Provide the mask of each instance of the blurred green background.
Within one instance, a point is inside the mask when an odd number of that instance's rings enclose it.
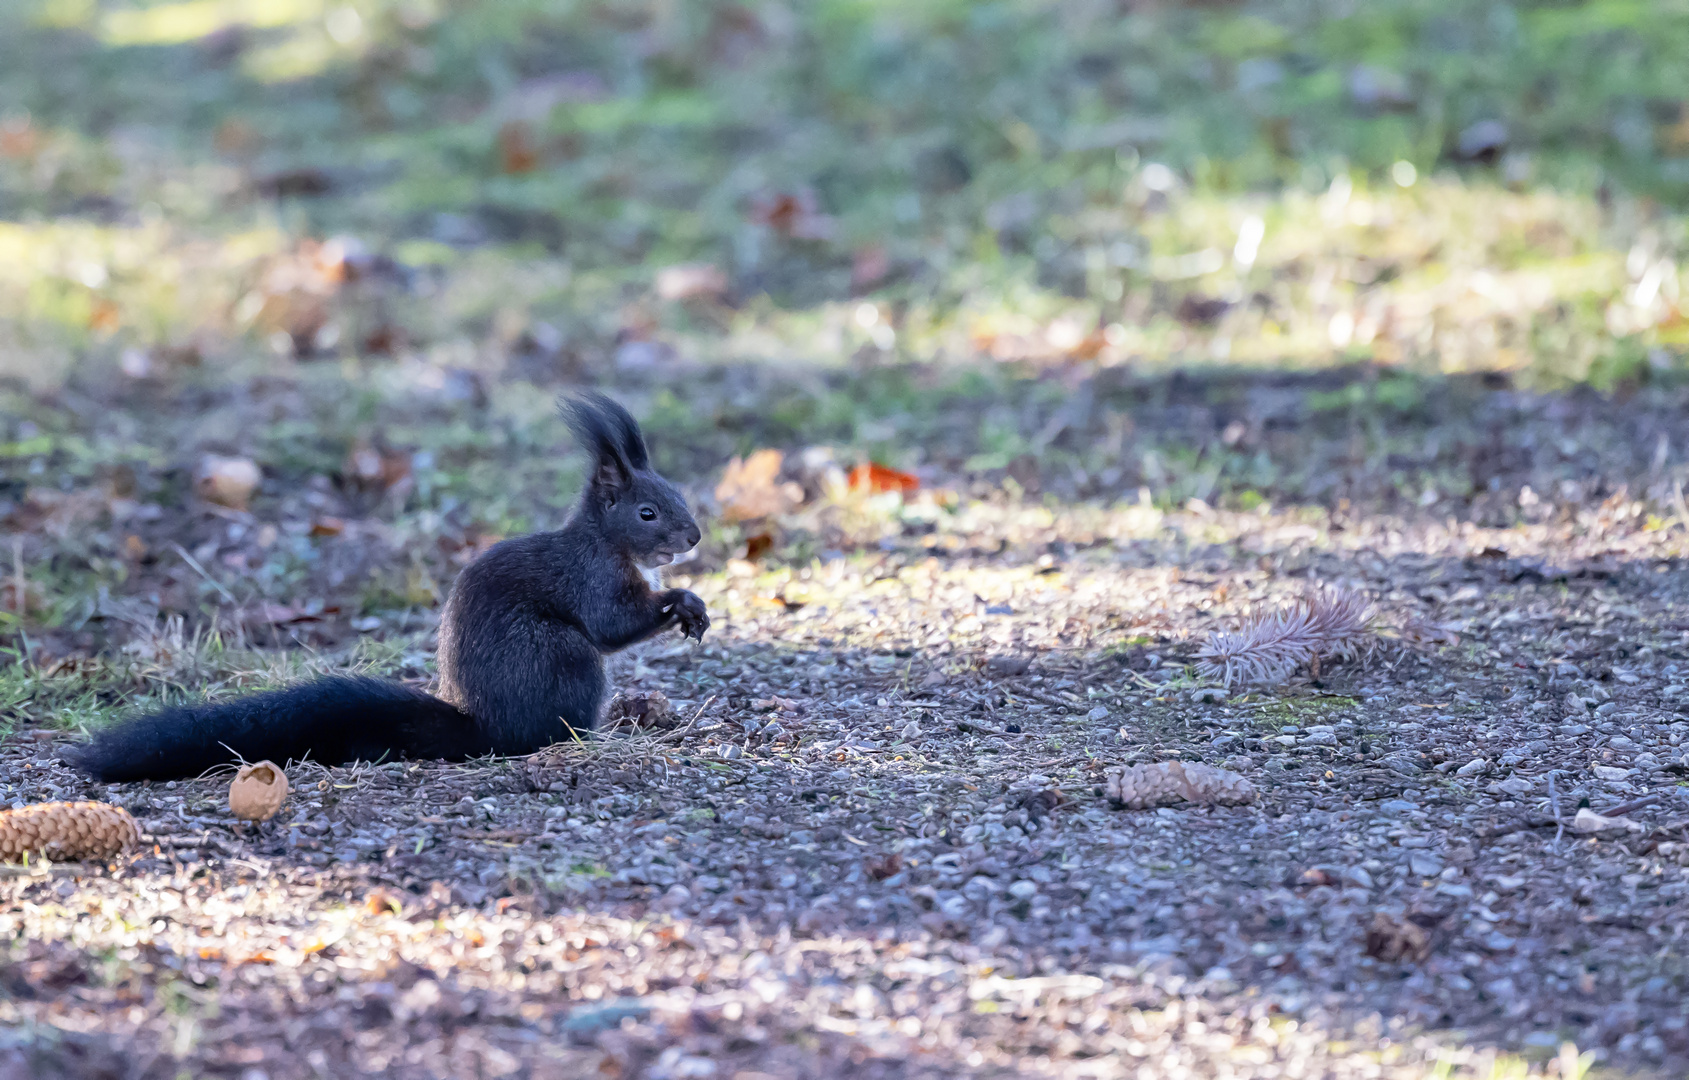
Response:
[[[1502,453],[1511,426],[1494,394],[1617,395],[1669,413],[1689,332],[1679,304],[1689,166],[1689,7],[1667,2],[1112,2],[1056,0],[755,3],[493,0],[17,0],[0,6],[0,505],[16,547],[7,619],[82,626],[104,596],[134,594],[162,612],[261,599],[365,611],[434,601],[457,564],[487,538],[560,520],[576,479],[550,400],[566,387],[595,383],[623,396],[649,424],[658,461],[706,503],[728,457],[768,445],[847,468],[870,459],[973,495],[1237,509],[1350,501],[1506,522],[1537,504],[1517,499],[1526,478],[1552,500],[1602,494],[1587,476],[1640,474],[1664,513],[1672,504],[1664,450],[1621,435],[1622,410],[1567,444],[1560,433]],[[220,518],[199,502],[207,453],[256,465],[259,487]],[[797,560],[840,538],[816,537],[790,550]]]
[[[1368,359],[1421,371],[1512,370],[1552,383],[1589,378],[1602,385],[1673,366],[1688,335],[1677,308],[1682,221],[1670,211],[1689,190],[1689,11],[1671,3],[1144,3],[1060,2],[576,3],[521,0],[58,0],[7,4],[0,20],[0,320],[7,372],[50,386],[77,363],[116,365],[125,347],[156,352],[149,372],[173,356],[404,359],[541,380],[658,373],[678,363],[831,367],[877,361],[1307,366]],[[337,237],[397,265],[356,291],[313,279],[303,242]]]

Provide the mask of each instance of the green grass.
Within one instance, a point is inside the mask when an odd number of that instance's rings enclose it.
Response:
[[[1116,8],[1077,0],[759,5],[556,4],[527,0],[277,0],[10,4],[0,18],[0,97],[9,108],[1,154],[0,317],[24,376],[47,385],[130,346],[209,349],[219,363],[266,352],[265,272],[300,237],[349,232],[434,274],[427,297],[336,300],[337,353],[357,356],[359,330],[390,319],[431,363],[504,346],[544,321],[588,368],[603,364],[631,325],[701,362],[835,371],[864,350],[907,360],[1137,363],[1315,365],[1366,358],[1425,371],[1516,368],[1548,382],[1585,379],[1608,386],[1674,365],[1689,334],[1677,313],[1675,265],[1685,230],[1671,208],[1689,195],[1689,124],[1676,74],[1689,16],[1672,5],[1613,1],[1573,6],[1398,0],[1351,9],[1278,0],[1213,7]],[[695,259],[726,269],[736,307],[657,302],[648,289],[658,268]],[[825,222],[791,237],[756,220],[757,201],[806,191]],[[1461,159],[1461,133],[1490,119],[1505,123],[1509,141],[1488,161]],[[884,262],[882,280],[850,282],[863,258]],[[1188,317],[1198,301],[1231,301],[1218,319]],[[866,298],[890,339],[857,317]],[[812,406],[793,405],[780,416],[801,426]]]

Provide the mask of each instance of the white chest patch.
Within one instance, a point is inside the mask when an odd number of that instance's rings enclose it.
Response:
[[[640,571],[650,588],[656,591],[660,591],[663,587],[660,569],[652,567],[640,567]]]

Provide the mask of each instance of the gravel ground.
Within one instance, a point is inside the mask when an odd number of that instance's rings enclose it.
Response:
[[[57,732],[9,739],[0,768],[8,802],[99,796],[129,807],[142,822],[146,849],[105,869],[52,867],[0,882],[0,934],[12,941],[0,972],[0,1076],[482,1076],[761,1077],[1007,1075],[1089,1077],[1423,1077],[1434,1064],[1487,1077],[1498,1054],[1554,1066],[1567,1039],[1624,1075],[1681,1076],[1689,1066],[1683,914],[1689,887],[1689,801],[1684,792],[1689,633],[1675,529],[1640,528],[1635,508],[1620,499],[1556,523],[1493,531],[1442,523],[1217,513],[1083,512],[981,502],[868,558],[767,572],[741,562],[696,583],[717,621],[704,647],[663,638],[615,661],[628,694],[667,693],[672,723],[506,762],[294,768],[291,803],[262,827],[232,821],[222,780],[102,788],[57,765]],[[1341,664],[1265,692],[1225,694],[1188,676],[1202,634],[1321,580],[1366,590],[1396,630],[1366,664]],[[1106,768],[1173,758],[1222,764],[1255,781],[1261,801],[1243,808],[1114,809],[1102,795]],[[1620,810],[1627,824],[1587,834],[1572,825],[1577,809]]]

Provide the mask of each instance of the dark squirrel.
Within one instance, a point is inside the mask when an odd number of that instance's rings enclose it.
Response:
[[[331,677],[217,704],[183,705],[123,720],[66,754],[66,761],[97,780],[116,782],[190,777],[235,760],[312,760],[329,765],[397,758],[462,760],[488,754],[521,755],[594,727],[607,689],[603,657],[674,626],[700,642],[710,622],[702,599],[687,590],[653,588],[654,570],[697,544],[701,534],[679,491],[652,469],[638,424],[622,406],[596,393],[565,403],[564,417],[595,459],[579,504],[562,529],[505,540],[486,551],[459,576],[446,603],[439,632],[437,697],[403,684],[367,677]]]

